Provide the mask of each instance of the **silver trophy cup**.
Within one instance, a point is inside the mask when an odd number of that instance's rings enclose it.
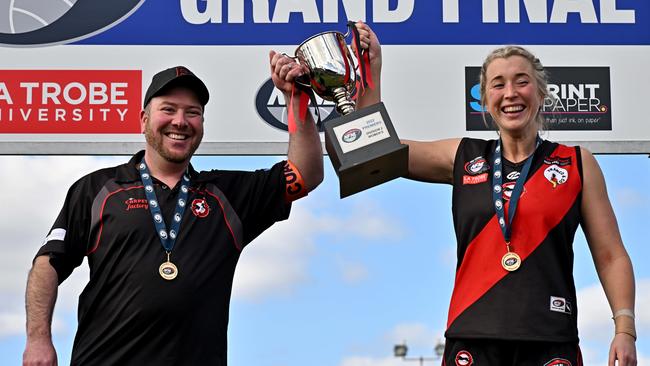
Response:
[[[401,144],[383,103],[379,103],[360,110],[355,110],[355,103],[351,97],[358,92],[356,85],[359,78],[356,72],[357,67],[345,40],[350,33],[343,34],[335,31],[329,31],[312,36],[297,47],[294,58],[309,72],[305,79],[295,81],[311,89],[324,100],[333,101],[340,116],[324,123],[326,150],[339,178],[341,198],[348,196],[401,176],[405,176],[408,171],[408,146]]]
[[[295,58],[309,71],[308,84],[300,80],[296,82],[313,89],[315,93],[325,100],[335,102],[337,113],[345,115],[355,111],[355,104],[351,99],[355,91],[357,76],[355,69],[355,64],[345,40],[348,35],[333,31],[316,34],[303,42],[295,51]]]

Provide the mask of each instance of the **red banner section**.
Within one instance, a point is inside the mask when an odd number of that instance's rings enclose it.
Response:
[[[109,134],[140,133],[139,114],[141,109],[142,81],[142,70],[0,70],[0,133],[52,134],[103,133]]]

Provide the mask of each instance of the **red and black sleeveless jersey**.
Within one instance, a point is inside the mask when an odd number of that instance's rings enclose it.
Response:
[[[506,271],[501,264],[501,258],[507,251],[503,234],[497,222],[492,195],[492,163],[496,140],[489,141],[465,138],[461,141],[455,158],[452,212],[458,245],[458,260],[455,283],[450,306],[446,336],[452,338],[476,338],[553,341],[578,341],[576,295],[573,277],[573,239],[581,218],[580,208],[582,184],[582,165],[579,147],[571,147],[545,141],[536,149],[512,225],[511,249],[522,258],[521,268],[513,272]],[[503,159],[503,175],[502,192],[507,217],[510,195],[524,163],[515,164]]]

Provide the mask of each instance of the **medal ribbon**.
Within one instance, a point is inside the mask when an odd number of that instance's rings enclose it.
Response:
[[[528,175],[533,159],[534,153],[541,142],[541,140],[538,135],[536,142],[535,150],[526,160],[519,177],[517,178],[516,183],[511,195],[507,221],[504,214],[504,206],[502,198],[502,173],[503,175],[502,163],[501,140],[499,139],[495,148],[493,164],[493,176],[492,182],[493,188],[492,192],[495,209],[499,224],[509,251],[512,227],[512,223],[514,219],[519,199],[521,195],[525,181]]]
[[[190,181],[187,173],[183,175],[182,182],[174,214],[172,220],[171,228],[167,232],[167,226],[165,223],[160,206],[155,193],[152,179],[144,158],[143,158],[139,166],[139,170],[144,187],[145,194],[148,201],[148,204],[158,236],[165,251],[169,254],[173,248],[180,229],[180,225],[187,202]]]

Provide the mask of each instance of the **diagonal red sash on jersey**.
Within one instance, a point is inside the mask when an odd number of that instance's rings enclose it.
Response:
[[[521,196],[516,217],[512,225],[512,249],[522,258],[522,266],[526,265],[525,260],[542,242],[551,230],[558,225],[577,199],[582,187],[575,148],[559,145],[550,156],[571,157],[571,165],[563,166],[568,172],[568,180],[564,183],[556,186],[544,176],[544,170],[551,165],[543,164],[525,184],[524,188],[527,193]],[[468,245],[462,263],[457,272],[449,310],[447,328],[456,320],[456,318],[481,297],[492,287],[509,273],[501,265],[501,258],[507,252],[503,236],[495,214],[483,229]],[[507,211],[509,205],[508,201],[505,206]]]

